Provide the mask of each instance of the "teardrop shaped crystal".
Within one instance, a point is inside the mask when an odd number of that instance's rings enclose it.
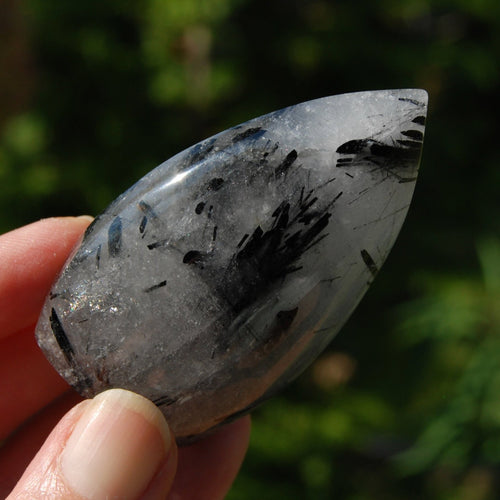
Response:
[[[90,397],[111,386],[134,390],[153,400],[162,409],[179,441],[204,432],[251,409],[297,376],[326,346],[357,305],[388,254],[404,220],[413,193],[421,153],[427,104],[426,91],[410,89],[352,93],[305,102],[255,119],[203,141],[157,167],[117,199],[92,223],[53,287],[41,314],[36,333],[39,344],[58,372],[83,395]]]

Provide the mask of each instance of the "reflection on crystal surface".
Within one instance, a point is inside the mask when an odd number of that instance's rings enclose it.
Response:
[[[37,327],[37,338],[42,349],[61,375],[86,397],[110,387],[124,387],[149,397],[162,409],[179,440],[199,434],[246,411],[290,381],[320,353],[350,315],[383,263],[402,225],[414,190],[424,133],[427,95],[423,90],[388,90],[340,95],[303,103],[256,119],[201,142],[157,167],[111,204],[91,225],[50,292]]]

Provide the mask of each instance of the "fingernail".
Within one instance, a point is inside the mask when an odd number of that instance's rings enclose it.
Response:
[[[67,484],[74,492],[89,500],[108,498],[135,499],[145,490],[168,456],[172,443],[168,427],[159,409],[147,399],[134,393],[119,389],[112,389],[96,396],[88,406],[72,432],[61,458],[61,470]]]
[[[82,216],[77,216],[76,218],[80,219],[90,222],[92,222],[94,219],[95,218],[89,215],[80,215]]]

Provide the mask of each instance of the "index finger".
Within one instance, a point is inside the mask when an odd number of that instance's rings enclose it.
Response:
[[[16,332],[35,324],[44,301],[55,278],[67,259],[71,251],[93,218],[87,216],[44,219],[0,236],[0,340]]]

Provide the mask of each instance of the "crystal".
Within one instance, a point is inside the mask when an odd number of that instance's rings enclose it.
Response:
[[[391,249],[405,217],[414,189],[421,153],[428,97],[424,90],[408,89],[362,92],[322,98],[271,113],[225,131],[191,147],[158,166],[119,197],[91,224],[54,284],[44,306],[35,332],[40,346],[57,371],[84,396],[90,397],[110,387],[121,387],[141,393],[159,405],[180,443],[247,412],[292,380],[325,348],[361,299]]]

